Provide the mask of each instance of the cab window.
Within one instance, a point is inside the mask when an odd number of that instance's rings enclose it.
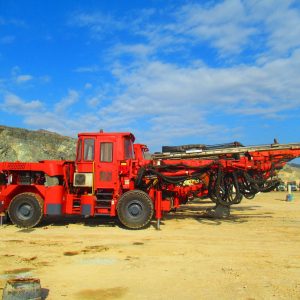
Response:
[[[77,161],[81,161],[82,157],[82,141],[81,138],[78,142],[77,149],[77,155],[76,159]]]
[[[131,139],[129,138],[125,138],[124,143],[124,157],[125,155],[124,159],[132,159],[134,157],[133,148],[133,144]]]
[[[94,159],[94,146],[95,142],[94,139],[91,139],[89,138],[84,140],[84,160],[87,161],[93,161]]]
[[[103,162],[112,162],[113,160],[113,143],[109,142],[101,142],[100,145],[100,161]]]

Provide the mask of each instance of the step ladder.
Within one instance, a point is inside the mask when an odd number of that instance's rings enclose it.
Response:
[[[96,200],[95,211],[95,215],[110,215],[111,207],[111,203],[113,196],[113,191],[98,191],[96,194]]]

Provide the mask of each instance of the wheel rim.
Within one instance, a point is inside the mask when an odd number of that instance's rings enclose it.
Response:
[[[22,220],[28,220],[32,218],[34,211],[34,210],[31,204],[27,203],[21,203],[17,208],[17,209],[16,213],[18,218]]]
[[[138,201],[133,201],[128,204],[127,209],[129,215],[134,218],[137,218],[142,215],[143,211],[143,208],[140,202]]]

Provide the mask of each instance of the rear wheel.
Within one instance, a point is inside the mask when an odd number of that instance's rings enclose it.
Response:
[[[152,218],[153,214],[153,203],[149,195],[144,192],[140,190],[134,190],[124,193],[119,199],[117,207],[118,217],[121,223],[128,228],[133,229],[140,229],[146,227],[150,222]]]
[[[12,200],[9,206],[8,211],[9,216],[12,222],[16,225],[20,227],[29,228],[36,226],[41,220],[43,216],[43,202],[42,198],[38,195],[34,193],[22,193],[15,196]]]

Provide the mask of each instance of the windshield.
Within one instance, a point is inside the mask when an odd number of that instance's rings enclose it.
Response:
[[[94,159],[94,143],[95,143],[94,139],[90,138],[88,138],[84,140],[84,160],[87,161],[93,161]]]

